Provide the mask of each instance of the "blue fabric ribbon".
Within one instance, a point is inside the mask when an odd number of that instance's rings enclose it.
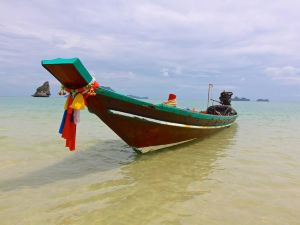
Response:
[[[59,133],[62,134],[63,132],[64,127],[66,118],[67,110],[65,110],[63,116],[59,130]]]

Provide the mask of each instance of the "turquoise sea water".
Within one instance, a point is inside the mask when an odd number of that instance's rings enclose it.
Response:
[[[81,121],[78,127],[76,152],[69,152],[65,147],[57,132],[63,111],[65,98],[0,97],[0,219],[2,225],[23,224],[149,224],[258,224],[300,224],[300,103],[282,103],[234,102],[233,105],[240,115],[235,125],[205,140],[166,150],[144,155],[137,154],[122,141],[94,115],[84,111],[81,115]],[[197,105],[197,102],[187,102],[185,106]]]

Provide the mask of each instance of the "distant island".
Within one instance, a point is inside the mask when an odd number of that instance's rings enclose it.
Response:
[[[126,95],[129,97],[137,99],[150,99],[147,97],[143,97],[132,95]]]
[[[255,101],[260,102],[269,102],[269,99],[258,99]]]
[[[150,99],[147,97],[142,97],[134,95],[126,95],[129,97],[137,99]],[[115,92],[111,87],[107,86],[101,86],[101,88],[102,88],[109,91]]]
[[[107,86],[101,86],[101,88],[102,88],[109,91],[115,92],[111,87]]]
[[[240,98],[236,96],[230,100],[235,101],[250,101],[250,99],[244,98],[245,97]]]
[[[32,96],[35,97],[49,97],[51,95],[50,90],[50,86],[48,81],[47,81],[43,83],[43,85],[37,88],[36,91]]]

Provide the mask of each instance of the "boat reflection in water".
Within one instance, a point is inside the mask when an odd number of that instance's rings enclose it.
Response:
[[[209,138],[179,147],[174,147],[151,154],[141,155],[137,155],[134,161],[120,168],[120,173],[121,177],[114,179],[93,184],[89,187],[95,192],[94,198],[106,203],[104,208],[92,212],[89,216],[95,217],[100,214],[107,216],[102,219],[103,224],[107,220],[116,222],[122,218],[126,218],[128,224],[137,222],[142,214],[145,221],[155,221],[159,218],[166,218],[171,215],[170,220],[174,219],[174,211],[176,206],[182,204],[187,201],[210,191],[203,184],[216,169],[223,169],[218,167],[217,161],[226,156],[226,152],[235,144],[234,139],[237,129],[237,124],[227,131],[221,132]],[[116,215],[116,210],[122,213]]]

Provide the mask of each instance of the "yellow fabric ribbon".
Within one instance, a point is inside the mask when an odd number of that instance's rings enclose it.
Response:
[[[83,95],[80,93],[78,93],[75,97],[72,103],[71,108],[77,110],[81,110],[85,109],[85,103]]]

